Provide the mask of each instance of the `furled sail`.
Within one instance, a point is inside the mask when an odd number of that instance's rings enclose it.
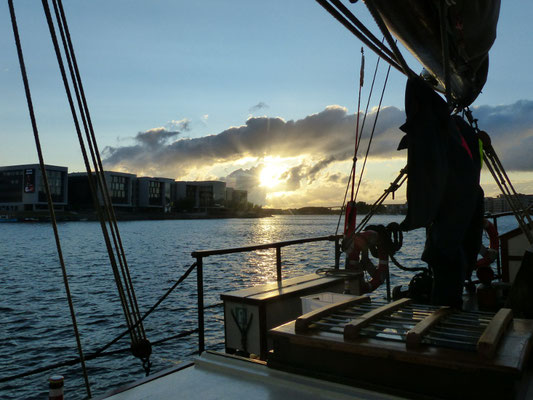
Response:
[[[443,43],[447,43],[449,54],[448,60],[451,98],[458,107],[466,107],[474,101],[481,91],[486,81],[488,70],[488,53],[495,39],[501,0],[365,0],[376,9],[389,30],[419,61],[427,71],[424,75],[437,87],[443,88],[445,84],[445,76]],[[441,36],[441,12],[444,12],[446,40]]]

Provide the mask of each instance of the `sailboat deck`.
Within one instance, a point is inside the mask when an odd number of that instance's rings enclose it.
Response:
[[[368,400],[400,400],[405,398],[340,384],[315,379],[268,368],[263,362],[258,362],[214,352],[206,352],[187,367],[161,374],[154,379],[147,381],[141,381],[119,389],[100,398],[109,400],[174,399],[214,399],[221,400],[228,399],[281,400],[291,399],[320,400],[336,399],[341,400],[355,399]]]
[[[533,334],[533,320],[513,319],[509,309],[495,313],[454,311],[444,308],[413,304],[407,299],[388,304],[359,298],[312,312],[270,331],[270,335],[274,342],[274,350],[268,362],[271,367],[351,384],[383,385],[394,392],[413,391],[428,395],[446,398],[455,398],[469,393],[473,396],[483,393],[492,396],[497,393],[504,398],[514,398],[517,393],[516,382],[520,380],[531,349],[531,338]]]

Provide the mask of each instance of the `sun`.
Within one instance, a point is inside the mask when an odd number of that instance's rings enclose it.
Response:
[[[266,187],[268,188],[272,188],[276,186],[281,183],[281,175],[285,172],[285,168],[278,164],[274,163],[267,163],[261,171],[259,176],[260,186]]]

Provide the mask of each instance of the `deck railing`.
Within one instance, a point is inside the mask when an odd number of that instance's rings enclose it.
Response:
[[[282,274],[281,248],[296,245],[314,242],[327,241],[335,242],[335,268],[339,270],[341,250],[340,241],[343,235],[331,235],[327,236],[300,239],[270,243],[258,245],[232,248],[213,250],[196,251],[191,253],[191,256],[196,259],[198,306],[198,331],[199,335],[198,352],[202,353],[205,349],[204,301],[203,270],[203,259],[212,256],[236,253],[250,252],[267,249],[275,249],[276,261],[276,267],[277,281],[281,282]]]
[[[151,343],[155,345],[161,344],[171,340],[190,336],[198,332],[199,336],[198,351],[201,354],[205,349],[204,310],[219,305],[217,304],[204,307],[203,266],[203,259],[211,256],[235,253],[249,252],[267,249],[276,249],[276,263],[277,281],[281,283],[282,273],[281,248],[294,245],[323,241],[331,241],[335,243],[335,268],[339,270],[341,251],[340,242],[343,236],[341,235],[326,236],[285,241],[252,246],[213,250],[196,251],[191,253],[192,257],[197,260],[187,271],[158,301],[142,318],[144,320],[151,312],[155,310],[164,299],[196,268],[197,272],[198,316],[198,328]],[[12,375],[0,377],[0,383],[8,382],[38,373],[76,364],[80,362],[79,357],[76,357]],[[122,337],[128,334],[130,331],[125,331],[105,346],[93,353],[89,352],[85,357],[85,360],[91,360],[96,358],[130,352],[131,350],[129,346],[118,350],[110,351],[103,351]],[[484,216],[492,220],[497,229],[497,222],[498,218],[513,214],[509,212],[490,214]],[[497,261],[497,277],[501,278],[501,268],[500,259],[498,256]],[[532,212],[530,207],[528,212]]]
[[[276,263],[277,281],[281,283],[282,273],[281,248],[294,245],[323,241],[330,241],[335,243],[335,268],[339,270],[341,251],[340,242],[343,236],[341,235],[326,236],[277,242],[258,245],[224,249],[196,251],[191,253],[192,257],[196,259],[195,263],[189,267],[187,271],[158,301],[142,318],[144,320],[151,312],[155,310],[164,299],[196,268],[197,272],[198,316],[198,328],[178,334],[168,338],[152,343],[154,345],[161,344],[170,340],[190,336],[198,332],[199,336],[198,347],[198,352],[202,353],[205,349],[204,310],[219,304],[204,307],[203,263],[203,259],[212,256],[236,253],[249,252],[267,249],[276,249]],[[80,362],[79,357],[76,357],[12,375],[0,377],[0,383],[3,383],[29,376],[38,373],[67,366],[75,365]],[[89,352],[85,357],[86,360],[90,360],[119,353],[126,353],[130,351],[130,347],[126,347],[118,350],[110,351],[102,351],[130,332],[126,331],[94,353]],[[498,218],[513,214],[508,212],[496,214],[488,214],[484,217],[492,219],[493,223],[497,229],[497,222]],[[497,276],[501,278],[500,258],[498,256],[497,261]]]

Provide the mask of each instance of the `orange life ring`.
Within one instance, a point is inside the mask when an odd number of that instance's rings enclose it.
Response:
[[[347,269],[354,268],[353,261],[357,261],[357,264],[371,276],[371,280],[360,280],[360,294],[368,293],[373,291],[381,285],[385,280],[388,274],[389,264],[389,258],[387,253],[379,243],[379,235],[377,231],[368,230],[356,234],[350,247],[347,251],[349,265],[348,264]],[[364,256],[368,251],[371,246],[377,246],[377,250],[379,262],[377,268],[374,268],[373,264]],[[367,262],[364,261],[366,258]]]
[[[480,251],[482,258],[477,261],[476,266],[476,275],[480,282],[484,284],[490,285],[490,283],[494,278],[494,273],[490,265],[498,256],[499,240],[497,229],[491,222],[484,218],[484,229],[489,237],[489,250],[482,245]]]
[[[484,231],[488,234],[489,240],[489,249],[486,248],[482,245],[480,251],[482,258],[479,259],[476,264],[476,269],[484,267],[488,267],[496,258],[498,254],[499,248],[499,238],[497,230],[495,226],[488,220],[484,218]],[[490,249],[493,250],[492,252],[488,250]]]

